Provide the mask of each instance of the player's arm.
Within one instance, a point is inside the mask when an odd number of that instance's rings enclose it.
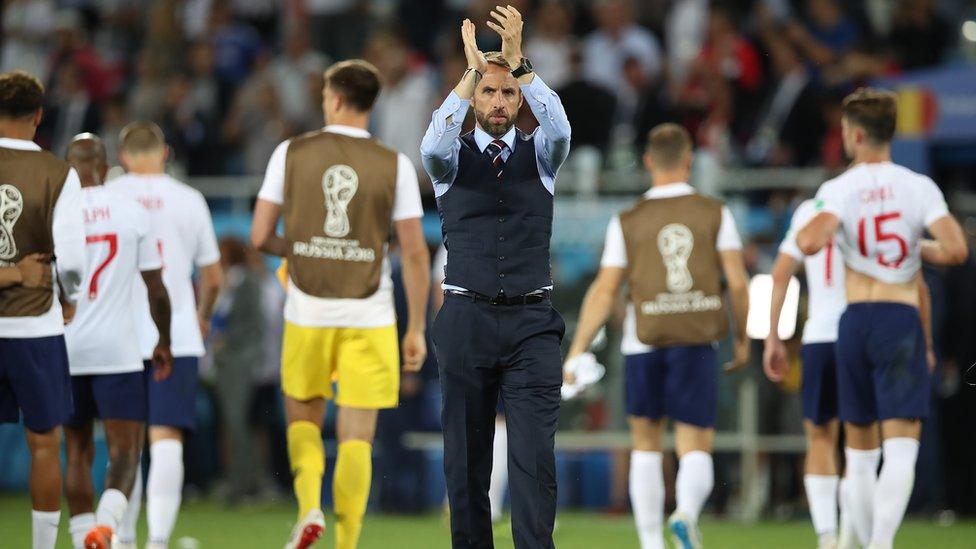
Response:
[[[213,316],[214,309],[218,295],[223,285],[223,272],[219,261],[211,264],[199,267],[200,276],[198,308],[197,312],[201,330],[203,337],[205,338],[209,335],[210,320]]]
[[[937,265],[957,265],[965,262],[968,256],[968,248],[963,230],[954,217],[947,214],[936,220],[928,226],[928,230],[934,239],[922,239],[921,244],[922,259],[929,263]]]
[[[161,269],[141,270],[141,274],[147,290],[150,314],[159,334],[159,338],[152,355],[152,360],[154,367],[154,376],[157,381],[161,381],[170,376],[173,359],[171,351],[171,304],[167,290],[163,282]]]
[[[750,343],[746,331],[749,304],[748,285],[748,277],[741,250],[724,250],[719,252],[724,275],[727,282],[733,317],[733,360],[725,365],[726,372],[735,371],[745,366],[749,359]]]
[[[50,264],[50,256],[46,254],[29,254],[23,258],[14,266],[0,268],[0,289],[19,285],[28,288],[52,288],[52,268]]]
[[[931,299],[929,288],[921,271],[916,278],[919,297],[919,315],[926,346],[926,356],[928,368],[930,373],[935,370],[936,362],[936,358],[932,328]]]
[[[840,226],[840,220],[838,216],[831,212],[821,211],[810,220],[797,234],[796,241],[799,248],[804,255],[814,255],[829,244],[831,238]]]
[[[765,342],[763,358],[763,368],[766,375],[771,381],[778,382],[782,380],[788,370],[788,358],[785,346],[779,337],[778,328],[788,286],[792,276],[799,270],[800,262],[788,253],[780,252],[773,266],[771,275],[773,282],[771,294],[769,333]]]
[[[420,218],[411,218],[396,221],[394,225],[401,251],[402,271],[402,278],[408,306],[408,325],[403,341],[404,369],[409,372],[419,371],[426,357],[426,321],[430,284],[430,261],[429,252],[423,234]]]
[[[288,255],[289,247],[287,242],[281,235],[277,234],[277,226],[281,211],[281,205],[273,202],[259,198],[256,202],[252,221],[251,238],[252,245],[257,249],[265,253],[284,258]]]
[[[54,207],[52,225],[52,234],[54,246],[54,253],[59,283],[63,291],[59,298],[68,305],[76,303],[80,296],[86,268],[86,241],[82,210],[82,192],[77,174],[72,167],[69,172],[65,183]]]
[[[625,268],[604,266],[599,270],[595,279],[586,292],[580,311],[575,334],[567,355],[567,360],[586,352],[599,330],[606,323],[610,316],[625,276]]]

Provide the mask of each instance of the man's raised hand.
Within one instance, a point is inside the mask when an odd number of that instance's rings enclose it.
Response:
[[[476,41],[476,35],[475,26],[469,19],[465,19],[462,23],[461,28],[461,33],[467,65],[468,69],[474,69],[483,75],[487,68],[487,62],[483,53],[478,48]]]
[[[487,20],[487,26],[497,32],[502,37],[502,54],[512,71],[521,64],[522,56],[522,32],[523,24],[521,15],[514,7],[510,6],[497,6],[489,15],[498,22]]]

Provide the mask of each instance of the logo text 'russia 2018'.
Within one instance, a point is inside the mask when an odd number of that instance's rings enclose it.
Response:
[[[14,227],[23,211],[23,198],[21,192],[14,185],[4,184],[0,186],[0,260],[11,260],[17,256],[18,250],[13,234]]]
[[[350,222],[347,209],[350,202],[358,190],[358,175],[354,169],[347,165],[333,165],[325,172],[322,179],[322,184],[325,200],[326,216],[324,226],[324,230],[327,236],[335,238],[345,237],[351,230]]]
[[[694,246],[694,237],[692,231],[685,225],[678,223],[671,223],[662,228],[658,233],[657,242],[666,270],[666,286],[669,292],[678,293],[683,293],[688,291],[693,287],[694,281],[688,266],[688,262]]]

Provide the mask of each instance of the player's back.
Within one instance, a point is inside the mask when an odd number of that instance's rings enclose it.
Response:
[[[160,263],[150,223],[138,203],[123,194],[104,187],[84,188],[82,194],[88,261],[86,277],[74,320],[66,329],[66,343],[68,350],[72,375],[79,375],[128,372],[142,370],[142,355],[138,342],[137,318],[140,310],[131,298],[141,270],[159,269]]]
[[[218,261],[219,257],[208,207],[201,193],[165,174],[126,174],[109,182],[107,186],[136,200],[148,212],[162,260],[163,280],[169,294],[172,308],[172,349],[174,356],[203,356],[203,345],[196,314],[196,304],[192,278],[194,265],[208,265]],[[159,337],[150,316],[144,283],[137,282],[134,296],[140,308],[140,340],[144,357],[149,357]]]
[[[841,223],[836,239],[848,268],[846,282],[848,301],[894,301],[917,304],[917,292],[914,281],[921,267],[921,239],[927,226],[948,212],[942,192],[931,179],[891,162],[859,163],[843,174],[823,185],[817,195],[817,208],[837,215]]]

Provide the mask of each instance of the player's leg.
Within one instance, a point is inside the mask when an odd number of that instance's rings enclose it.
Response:
[[[64,488],[69,510],[69,532],[75,549],[83,549],[86,534],[95,526],[95,516],[93,511],[94,491],[91,472],[95,451],[93,436],[93,421],[96,409],[91,388],[92,376],[73,376],[72,387],[74,410],[64,426],[67,463],[65,471]]]
[[[298,520],[286,548],[307,548],[323,534],[325,523],[321,508],[322,479],[325,468],[325,452],[321,430],[325,415],[326,400],[333,397],[331,381],[334,366],[333,347],[338,329],[302,327],[286,322],[283,336],[281,378],[287,428],[286,433],[288,457],[293,476],[293,485],[298,505]]]
[[[143,473],[141,468],[142,458],[141,452],[134,482],[133,487],[127,497],[128,503],[117,533],[118,541],[113,549],[136,549],[137,533],[137,524],[141,511],[142,500],[144,489]]]
[[[151,365],[146,374],[149,406],[148,422],[150,465],[145,487],[147,520],[149,528],[149,548],[166,547],[174,528],[181,504],[184,475],[183,451],[184,431],[195,428],[196,395],[198,384],[198,359],[194,357],[176,357],[171,375],[163,381],[155,381]]]
[[[889,549],[892,545],[912,492],[922,419],[929,414],[930,383],[925,356],[925,343],[917,309],[906,305],[894,304],[878,304],[880,311],[871,342],[872,356],[876,363],[874,376],[883,443],[883,463],[874,494],[874,519],[871,537],[871,549]]]
[[[679,547],[686,549],[700,546],[701,542],[697,527],[697,519],[714,486],[714,468],[711,454],[714,435],[714,425],[717,408],[716,378],[717,374],[716,352],[712,345],[675,347],[662,350],[668,370],[665,384],[666,390],[666,414],[674,421],[675,433],[675,446],[679,461],[675,489],[677,509],[669,520],[669,526]]]
[[[100,525],[108,526],[114,532],[118,531],[128,504],[128,495],[132,492],[140,465],[140,453],[143,443],[143,434],[146,426],[142,421],[114,419],[106,419],[104,423],[108,448],[109,459],[105,482],[105,488],[100,498],[96,513],[96,522]]]
[[[7,381],[3,400],[9,403],[8,396],[19,405],[26,431],[26,437],[31,456],[31,467],[29,484],[32,502],[32,533],[34,549],[53,549],[56,543],[60,516],[60,503],[62,487],[62,476],[60,456],[62,431],[61,426],[68,418],[72,410],[71,384],[66,350],[63,336],[20,339],[0,339],[0,368]],[[0,420],[9,420],[5,404],[0,411]]]
[[[874,366],[867,354],[867,334],[873,321],[869,303],[851,303],[840,318],[836,348],[838,402],[839,418],[844,423],[846,464],[845,477],[845,498],[847,514],[861,544],[866,545],[869,541],[873,516],[874,489],[881,452],[880,447],[880,436],[877,425],[878,413],[872,374]]]
[[[665,549],[663,531],[665,490],[663,478],[663,465],[662,442],[664,423],[666,365],[659,360],[661,353],[653,352],[625,356],[625,403],[632,441],[632,448],[629,475],[629,494],[641,549]]]
[[[500,409],[495,421],[492,456],[492,469],[488,493],[490,504],[492,522],[496,523],[502,520],[505,494],[508,488],[508,450],[507,427],[504,412]]]
[[[337,349],[338,371],[336,403],[338,407],[337,426],[339,444],[333,481],[334,506],[337,519],[335,535],[337,549],[353,549],[357,547],[370,491],[372,475],[372,446],[375,434],[378,410],[397,406],[399,398],[399,376],[400,364],[396,325],[374,328],[342,329]]]
[[[805,463],[804,485],[814,529],[818,536],[820,546],[828,547],[837,542],[837,517],[839,480],[837,462],[837,448],[838,432],[835,355],[833,343],[813,343],[804,345],[801,350],[802,374],[801,392],[807,448]]]
[[[85,537],[91,529],[95,527],[95,515],[93,511],[94,489],[91,474],[95,451],[93,437],[93,421],[83,422],[70,421],[65,427],[65,441],[67,461],[64,488],[69,510],[69,529],[73,546],[77,549],[83,549]]]

